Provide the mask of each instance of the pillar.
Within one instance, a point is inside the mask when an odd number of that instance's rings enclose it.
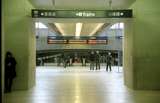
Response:
[[[125,34],[124,47],[125,45],[124,52],[124,58],[125,80],[125,84],[129,87],[134,88],[132,89],[147,90],[156,90],[160,89],[160,84],[159,80],[160,76],[160,39],[159,41],[160,35],[160,6],[159,8],[160,1],[158,0],[138,0],[130,7],[133,9],[134,13],[134,17],[132,22],[130,22],[126,23],[126,29]]]
[[[3,0],[3,8],[4,16],[3,14],[4,22],[4,26],[3,24],[4,30],[4,48],[5,52],[7,51],[11,51],[17,61],[16,72],[17,70],[17,77],[14,79],[13,84],[13,90],[25,90],[31,88],[35,83],[35,69],[36,65],[35,54],[36,50],[35,49],[35,41],[34,24],[31,17],[31,10],[33,7],[28,0]]]

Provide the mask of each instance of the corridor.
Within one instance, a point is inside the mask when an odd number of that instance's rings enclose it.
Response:
[[[27,91],[16,91],[11,93],[5,94],[5,103],[160,103],[160,92],[158,91],[134,91],[127,88],[123,83],[123,76],[122,67],[121,69],[120,67],[118,72],[118,67],[114,67],[112,72],[106,72],[104,67],[99,71],[91,71],[90,72],[89,67],[82,67],[78,66],[74,67],[69,67],[65,69],[61,67],[49,66],[46,66],[42,67],[37,67],[36,74],[36,86],[31,89]]]

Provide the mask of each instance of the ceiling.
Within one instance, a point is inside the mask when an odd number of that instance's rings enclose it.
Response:
[[[56,9],[61,10],[59,9],[68,10],[75,10],[79,9],[84,10],[99,10],[116,9],[125,9],[129,7],[135,0],[101,0],[29,0],[33,5],[35,8],[42,9]],[[66,36],[75,35],[76,28],[76,24],[75,22],[63,23],[58,23],[58,28],[55,24],[55,23],[51,22],[47,24],[47,26],[58,33]],[[105,25],[102,25],[102,23],[86,23],[87,22],[83,23],[81,31],[81,36],[84,35],[94,35],[98,32],[102,30],[106,27],[111,23],[103,23]],[[97,25],[101,25],[96,31],[95,29],[99,26]]]
[[[51,30],[51,28],[55,31],[64,36],[74,36],[76,32],[76,23],[49,23],[44,25],[47,25]],[[83,36],[91,36],[96,34],[101,31],[111,23],[82,23],[82,27],[80,35]]]
[[[111,7],[114,9],[125,9],[129,7],[135,0],[29,0],[36,8],[45,9],[84,9],[82,10],[87,9],[100,9],[102,10],[111,9]]]

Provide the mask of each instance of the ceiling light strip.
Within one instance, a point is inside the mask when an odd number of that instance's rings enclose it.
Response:
[[[59,23],[55,23],[55,25],[61,33],[62,35],[66,35],[65,34]]]
[[[91,36],[95,34],[104,24],[105,23],[99,23],[96,27],[90,34],[89,36]]]
[[[81,23],[76,23],[76,31],[75,36],[79,37],[81,33],[82,27],[83,24]]]

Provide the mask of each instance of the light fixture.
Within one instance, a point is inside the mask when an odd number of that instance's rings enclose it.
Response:
[[[80,36],[82,28],[82,23],[76,23],[76,29],[75,36],[78,37]]]
[[[124,23],[120,22],[122,23],[116,23],[111,26],[110,29],[124,29]]]
[[[104,24],[105,23],[99,23],[96,27],[90,34],[89,36],[91,36],[95,34]]]
[[[35,25],[35,27],[40,29],[44,29],[49,28],[47,26],[40,22],[36,22]]]
[[[65,34],[59,23],[54,23],[55,25],[61,33],[62,35],[66,35]]]

